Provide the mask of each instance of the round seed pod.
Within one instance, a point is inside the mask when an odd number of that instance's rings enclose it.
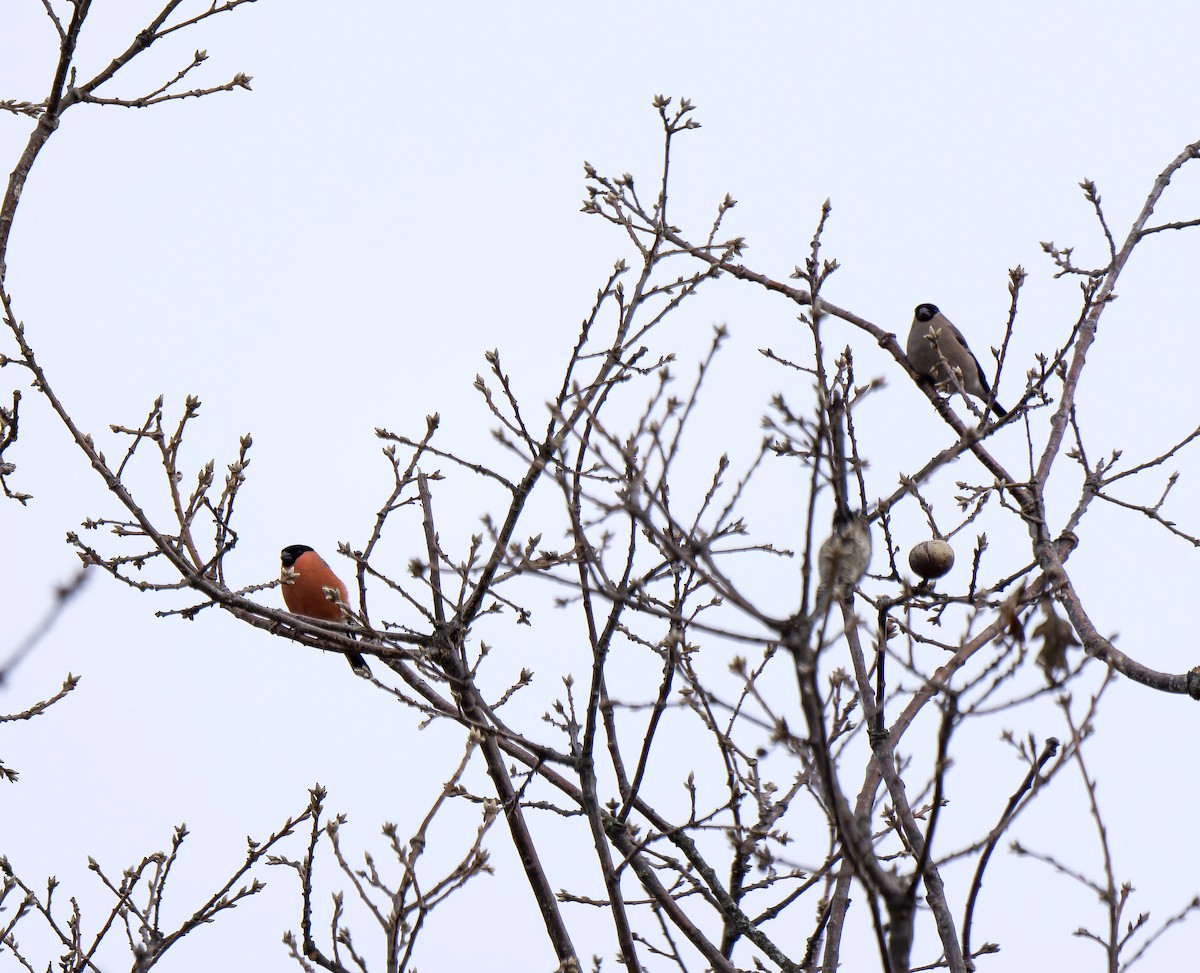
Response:
[[[920,542],[911,548],[908,559],[910,568],[921,578],[930,580],[942,577],[948,573],[953,566],[955,558],[953,550],[945,540],[934,539]]]

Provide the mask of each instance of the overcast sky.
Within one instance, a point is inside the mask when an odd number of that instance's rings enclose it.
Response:
[[[1194,53],[1200,14],[1194,3],[818,4],[781,3],[433,4],[263,0],[165,41],[103,93],[133,97],[159,85],[202,47],[210,56],[197,85],[252,74],[252,89],[141,110],[74,106],[26,185],[10,245],[7,284],[43,365],[82,427],[116,453],[108,424],[138,425],[160,392],[172,417],[190,392],[205,403],[188,439],[188,468],[233,460],[239,435],[254,435],[232,585],[274,578],[282,545],[305,542],[333,559],[339,540],[361,548],[392,482],[374,428],[421,435],[427,413],[441,412],[446,443],[493,455],[488,417],[471,385],[493,347],[532,406],[552,397],[580,322],[627,242],[611,225],[581,213],[584,162],[653,185],[662,151],[654,94],[690,97],[702,127],[677,143],[672,222],[700,238],[726,192],[740,201],[724,228],[749,239],[746,264],[782,280],[803,260],[823,199],[834,205],[823,254],[841,262],[825,296],[903,337],[917,302],[937,302],[985,357],[1004,332],[1009,267],[1031,274],[999,400],[1015,401],[1036,353],[1052,351],[1078,315],[1078,284],[1055,280],[1041,241],[1075,247],[1079,263],[1103,264],[1107,248],[1077,182],[1096,180],[1114,233],[1123,236],[1160,170],[1200,133]],[[449,725],[418,731],[415,718],[328,659],[209,611],[190,623],[153,616],[187,601],[133,592],[97,576],[38,651],[0,689],[0,712],[14,712],[53,692],[68,671],[84,676],[74,696],[35,722],[5,725],[0,757],[22,774],[0,799],[2,847],[27,882],[56,873],[68,894],[93,894],[88,854],[113,871],[166,844],[176,822],[191,828],[177,909],[191,911],[183,886],[203,888],[240,861],[245,834],[261,837],[303,806],[314,781],[330,789],[330,809],[350,811],[347,845],[384,851],[377,827],[388,819],[410,834],[439,789],[460,734]],[[1131,465],[1154,456],[1197,426],[1193,296],[1200,237],[1163,233],[1136,254],[1105,317],[1078,399],[1091,460],[1121,449]],[[1200,891],[1192,855],[1180,852],[1195,826],[1195,704],[1123,682],[1106,699],[1090,758],[1117,851],[1116,875],[1138,889],[1131,909],[1161,921]],[[0,505],[0,598],[7,618],[0,653],[31,624],[78,562],[62,538],[86,517],[117,513],[104,488],[32,391],[26,388],[14,486],[35,495],[27,509]],[[1095,509],[1072,575],[1105,632],[1142,663],[1177,673],[1198,664],[1189,630],[1195,553],[1135,513]],[[803,353],[796,307],[724,280],[679,313],[682,353],[700,354],[719,323],[731,331],[697,461],[754,454],[769,396],[795,380],[757,355],[758,347]],[[1043,867],[1005,854],[985,892],[1011,902],[984,937],[1004,942],[997,969],[1092,968],[1101,955],[1071,931],[1103,923],[1095,901]],[[552,970],[554,963],[501,825],[489,842],[499,871],[431,922],[423,970],[494,964],[497,940],[522,957],[499,968]],[[868,338],[835,321],[832,340],[854,346],[860,378],[884,377],[867,480],[872,497],[891,492],[899,472],[950,442],[922,396]],[[241,968],[292,969],[278,936],[299,922],[293,876],[277,872],[267,894],[196,936],[165,968],[193,970],[234,954]],[[0,98],[41,101],[53,75],[58,41],[38,0],[9,0],[0,11]],[[154,3],[95,4],[80,45],[81,76],[97,73],[155,12]],[[1164,513],[1195,535],[1199,463],[1187,452],[1158,477],[1131,487],[1127,500],[1152,503],[1173,468],[1184,474]],[[1062,781],[1061,826],[1071,863],[1099,877],[1097,848],[1077,781]],[[442,538],[459,549],[499,500],[462,480],[449,483]],[[1200,926],[1193,922],[1166,935],[1141,968],[1176,971],[1195,961]],[[1198,216],[1200,168],[1182,172],[1159,210],[1165,220]],[[0,164],[11,171],[32,123],[0,115]],[[1057,826],[1036,808],[1015,834],[1051,852]],[[985,475],[963,459],[941,480],[941,501]],[[989,535],[995,557],[1028,560],[1028,537]],[[1023,433],[1016,427],[995,448],[1015,470],[1026,469]],[[551,650],[532,641],[529,664],[559,692]],[[1063,734],[1050,705],[1037,720],[1006,724],[1023,733]],[[1055,532],[1077,497],[1078,473],[1063,471]],[[577,946],[616,962],[608,925]],[[1017,780],[995,726],[986,746]],[[24,379],[4,369],[0,401]],[[150,463],[137,482],[162,497]],[[396,573],[418,550],[395,547]]]

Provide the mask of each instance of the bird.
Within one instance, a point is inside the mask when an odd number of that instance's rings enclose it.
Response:
[[[913,322],[907,340],[907,356],[914,370],[931,379],[940,387],[951,385],[952,381],[943,359],[959,373],[963,391],[991,404],[993,410],[999,418],[1004,419],[1009,413],[995,401],[982,368],[969,348],[963,335],[940,311],[937,306],[929,303],[921,303],[915,309]],[[934,334],[937,345],[936,350],[929,336]]]
[[[818,583],[813,618],[820,619],[826,614],[835,595],[851,593],[866,572],[872,556],[872,543],[869,522],[865,512],[847,515],[835,514],[831,536],[820,547],[818,557]]]
[[[306,545],[295,544],[285,547],[281,552],[281,583],[284,602],[288,610],[294,614],[326,621],[343,622],[342,612],[336,603],[326,596],[325,589],[335,589],[344,604],[348,598],[348,589],[327,564],[312,548]],[[346,659],[357,675],[370,676],[370,670],[363,656],[357,651],[346,652]]]

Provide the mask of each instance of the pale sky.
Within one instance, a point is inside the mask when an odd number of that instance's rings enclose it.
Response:
[[[213,457],[221,475],[245,432],[254,436],[231,584],[273,579],[284,544],[309,543],[348,578],[337,542],[361,548],[393,480],[374,428],[420,436],[427,413],[442,415],[442,444],[496,459],[491,419],[471,385],[493,347],[534,412],[554,394],[578,327],[616,260],[634,256],[616,228],[582,212],[583,163],[654,186],[662,149],[654,95],[691,98],[702,127],[677,143],[671,222],[700,239],[725,193],[739,200],[723,227],[749,240],[746,265],[782,280],[804,259],[823,199],[834,205],[823,253],[843,265],[825,291],[829,300],[904,336],[916,303],[935,302],[971,339],[988,372],[1008,314],[1007,269],[1020,264],[1030,273],[999,400],[1016,401],[1035,356],[1059,345],[1078,313],[1078,283],[1055,279],[1041,241],[1074,247],[1080,264],[1103,264],[1106,245],[1078,182],[1096,180],[1113,233],[1122,238],[1160,171],[1199,133],[1194,63],[1200,11],[1191,3],[823,4],[384,4],[262,0],[162,42],[103,93],[134,97],[166,80],[203,47],[210,57],[193,86],[251,74],[253,89],[139,110],[80,105],[67,112],[26,185],[10,244],[7,285],[42,363],[70,410],[111,456],[121,449],[108,424],[138,425],[160,392],[173,419],[190,393],[204,402],[185,443],[189,471]],[[0,757],[22,775],[0,800],[0,850],[35,887],[54,873],[96,920],[104,899],[86,865],[91,854],[113,874],[189,826],[175,891],[180,914],[242,859],[246,834],[261,838],[304,807],[314,781],[329,789],[329,811],[348,811],[345,847],[386,857],[382,821],[411,835],[451,769],[462,734],[446,723],[419,731],[416,718],[328,659],[209,609],[190,622],[154,617],[188,598],[137,593],[96,576],[45,642],[0,688],[0,712],[15,712],[54,692],[68,671],[84,677],[73,696],[35,721],[4,725]],[[1129,466],[1151,459],[1197,426],[1193,293],[1200,235],[1160,234],[1135,255],[1103,320],[1078,397],[1090,461],[1121,449]],[[1195,818],[1195,703],[1122,681],[1106,695],[1089,755],[1114,849],[1117,878],[1136,887],[1126,919],[1148,910],[1156,926],[1200,891],[1188,842]],[[63,538],[87,517],[117,516],[115,503],[16,368],[0,371],[0,402],[24,388],[14,487],[35,495],[27,509],[0,503],[0,596],[7,620],[0,653],[31,625],[78,562]],[[1195,553],[1143,516],[1096,503],[1071,569],[1102,630],[1142,663],[1177,673],[1199,664],[1187,635]],[[793,306],[726,278],[680,310],[670,334],[686,377],[721,323],[731,331],[694,453],[703,477],[723,450],[744,462],[758,447],[761,417],[776,390],[801,403],[808,390],[757,354],[763,346],[798,357],[809,347]],[[1011,855],[1004,840],[989,878],[976,937],[1004,945],[981,969],[1098,969],[1100,952],[1071,933],[1104,925],[1096,900],[1044,866]],[[497,870],[434,914],[417,953],[420,969],[552,970],[556,963],[501,823],[488,841]],[[886,378],[875,405],[868,492],[878,497],[950,439],[922,395],[868,337],[834,321],[830,341],[854,346],[859,379]],[[168,954],[163,969],[295,969],[278,940],[300,921],[294,876],[281,869],[261,875],[270,888]],[[998,734],[1063,735],[1057,709],[1046,700],[979,728],[958,759],[964,801],[977,785],[993,821],[1022,772]],[[38,0],[8,0],[0,14],[0,99],[41,101],[52,77],[58,41]],[[1067,771],[1010,835],[1100,878],[1098,846],[1077,773]],[[80,47],[81,74],[95,74],[157,10],[140,1],[94,5]],[[536,629],[497,629],[512,662],[539,675],[526,705],[537,714],[561,693],[562,661]],[[443,485],[441,537],[456,552],[503,499],[460,474]],[[1187,451],[1121,496],[1152,504],[1173,469],[1183,474],[1163,513],[1195,535],[1200,461]],[[1141,970],[1179,970],[1195,960],[1200,928],[1195,920],[1168,933],[1141,962]],[[1028,539],[1003,518],[985,522],[997,576],[1028,562]],[[1200,168],[1183,170],[1159,207],[1162,221],[1198,216]],[[591,915],[575,940],[581,956],[617,961],[610,924]],[[987,482],[967,458],[943,472],[933,493],[952,522],[956,479]],[[12,171],[32,122],[0,114],[2,171]],[[1079,472],[1062,457],[1052,513],[1060,526],[1078,496]],[[1016,471],[1027,469],[1024,433],[1016,426],[994,445]],[[161,469],[147,462],[133,480],[161,514]],[[542,632],[577,631],[546,594]],[[391,551],[398,576],[421,549],[398,537]],[[783,494],[755,527],[765,535],[789,510]],[[670,767],[662,791],[681,801],[686,771]],[[378,936],[360,915],[358,948],[378,956]],[[1073,690],[1081,700],[1100,678],[1091,670]],[[555,888],[575,881],[565,852]],[[762,599],[785,607],[795,595],[780,589]],[[800,511],[785,540],[799,544]]]

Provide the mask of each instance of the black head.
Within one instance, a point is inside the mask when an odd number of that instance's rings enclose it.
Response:
[[[304,553],[314,551],[311,547],[304,545],[291,545],[281,550],[281,560],[283,567],[290,568]]]
[[[923,323],[927,322],[931,320],[940,313],[937,306],[929,303],[921,303],[915,309],[915,316],[917,320]]]

